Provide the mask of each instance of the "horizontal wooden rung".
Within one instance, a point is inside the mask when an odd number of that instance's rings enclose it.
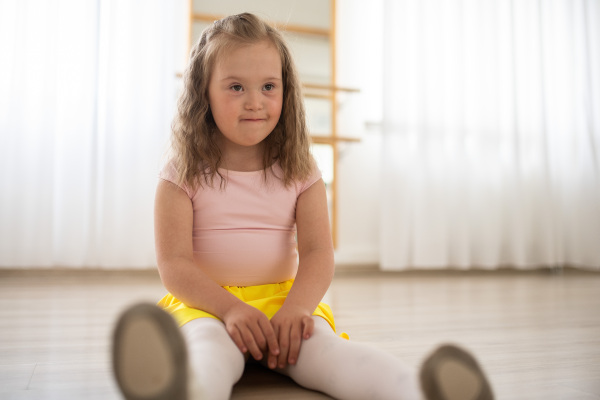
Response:
[[[308,26],[300,25],[281,25],[275,22],[268,22],[270,25],[275,27],[280,30],[285,31],[304,34],[309,34],[328,37],[332,34],[329,29],[320,28]],[[202,13],[193,13],[191,18],[195,21],[200,21],[212,23],[225,17],[226,16],[221,15]]]
[[[360,138],[353,137],[333,136],[323,136],[311,135],[311,137],[312,143],[317,144],[331,144],[329,145],[339,142],[360,142]]]
[[[307,88],[308,89],[314,89],[332,91],[356,92],[360,92],[360,90],[356,88],[340,87],[341,86],[323,84],[307,83],[303,83],[303,87]]]

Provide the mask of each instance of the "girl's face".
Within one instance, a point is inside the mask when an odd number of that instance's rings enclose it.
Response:
[[[283,96],[282,67],[279,53],[269,41],[262,41],[254,44],[245,45],[222,53],[219,60],[214,65],[208,89],[210,107],[214,119],[223,139],[224,150],[231,150],[252,147],[258,148],[259,144],[273,131],[281,115]]]

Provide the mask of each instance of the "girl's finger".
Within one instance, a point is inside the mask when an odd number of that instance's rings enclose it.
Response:
[[[227,328],[227,330],[230,336],[236,345],[240,350],[244,355],[248,350],[244,343],[244,342],[239,331],[237,327],[232,327],[234,328]]]
[[[302,336],[304,340],[309,339],[312,335],[314,331],[314,320],[311,315],[311,317],[308,317],[303,320],[303,329]]]
[[[268,319],[261,319],[259,322],[262,332],[266,340],[268,348],[270,354],[277,356],[280,352],[277,338],[276,333],[272,325]]]
[[[278,359],[278,365],[280,369],[286,367],[289,350],[290,330],[290,325],[286,325],[280,327],[278,338],[279,338],[279,345],[280,353]]]
[[[288,358],[288,363],[293,365],[296,363],[299,353],[301,345],[302,337],[302,324],[299,324],[291,327],[290,334]]]
[[[255,341],[262,354],[263,353],[267,350],[267,340],[266,336],[263,331],[260,323],[259,323],[255,326],[253,326],[251,330]]]
[[[268,357],[267,364],[270,369],[274,369],[277,368],[278,364],[278,356],[271,353],[268,353]]]
[[[250,354],[257,360],[262,360],[262,352],[255,341],[254,334],[251,329],[247,327],[243,327],[241,330],[241,336],[244,343]]]
[[[274,348],[273,346],[272,348],[270,344],[270,350],[268,354],[268,364],[269,368],[273,369],[277,368],[278,364],[278,356],[280,352],[280,349],[279,344],[277,339],[279,336],[279,331],[277,326],[273,326],[272,328],[274,336],[275,341]],[[276,352],[272,349],[276,348]]]

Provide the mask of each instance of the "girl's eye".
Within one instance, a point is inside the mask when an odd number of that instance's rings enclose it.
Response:
[[[231,88],[233,91],[239,92],[242,91],[242,86],[238,84],[234,85],[232,85]]]
[[[274,88],[276,87],[272,84],[265,84],[264,86],[264,90],[269,91],[276,89]]]

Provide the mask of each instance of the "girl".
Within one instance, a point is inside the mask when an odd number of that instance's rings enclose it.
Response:
[[[116,380],[127,399],[228,399],[249,357],[295,380],[299,385],[342,399],[417,399],[423,396],[433,399],[492,399],[490,387],[474,359],[457,347],[445,346],[431,355],[421,368],[421,380],[390,354],[337,337],[330,307],[320,302],[333,279],[334,265],[324,182],[309,152],[309,140],[298,78],[290,53],[279,33],[252,14],[240,14],[216,21],[206,29],[192,51],[172,135],[173,157],[161,173],[156,195],[155,226],[157,261],[162,282],[169,293],[159,303],[159,307],[143,304],[132,307],[120,317],[114,334],[113,359]]]

